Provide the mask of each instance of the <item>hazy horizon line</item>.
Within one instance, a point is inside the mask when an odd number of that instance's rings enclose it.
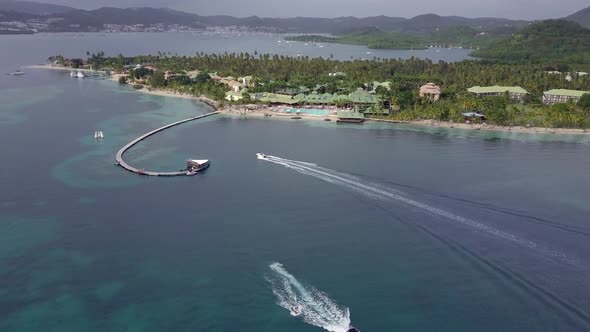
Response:
[[[267,16],[254,14],[245,16],[240,16],[229,14],[204,14],[189,10],[166,7],[142,6],[131,6],[125,7],[108,5],[92,8],[82,8],[70,6],[63,6],[78,10],[91,11],[105,8],[126,9],[160,9],[181,12],[206,17],[212,17],[221,16],[232,17],[241,19],[254,17],[264,19],[290,19],[301,18],[324,19],[352,18],[359,19],[374,18],[378,17],[397,18],[409,20],[417,17],[431,15],[442,17],[453,17],[471,19],[499,19],[513,21],[523,21],[530,22],[565,18],[568,16],[561,16],[557,17],[551,16],[540,18],[531,19],[519,18],[510,18],[498,16],[469,16],[450,14],[438,14],[434,12],[427,12],[409,17],[410,16],[406,16],[374,15],[358,16],[350,15],[328,16],[310,16],[306,15],[286,16]],[[25,0],[23,1],[15,0],[3,0],[7,2],[37,2]],[[569,15],[571,15],[590,7],[589,6],[573,12]],[[46,2],[41,2],[39,3],[50,4]],[[0,3],[4,1],[0,0]]]

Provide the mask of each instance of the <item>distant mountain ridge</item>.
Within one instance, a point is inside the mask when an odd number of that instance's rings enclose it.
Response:
[[[282,33],[321,33],[341,35],[369,28],[376,28],[381,31],[416,34],[432,34],[458,27],[465,27],[481,32],[503,29],[509,32],[522,28],[531,23],[527,21],[485,17],[477,18],[469,18],[454,16],[441,16],[434,14],[419,15],[412,18],[378,16],[359,18],[350,16],[334,18],[295,17],[289,18],[265,18],[254,16],[240,18],[226,15],[206,16],[163,8],[125,8],[105,7],[94,10],[75,9],[70,7],[38,3],[30,1],[0,0],[0,25],[11,20],[23,21],[27,15],[35,15],[39,17],[28,18],[36,30],[45,32],[110,31],[119,31],[111,25],[135,26],[133,31],[149,31],[156,26],[159,30],[176,29],[202,29],[210,27],[239,27],[253,30]],[[584,26],[590,25],[590,7],[570,16],[566,19],[578,22]]]
[[[157,24],[170,25],[174,24],[186,26],[191,28],[200,29],[206,26],[199,24],[195,14],[188,13],[164,8],[129,8],[123,9],[111,7],[104,7],[94,10],[86,10],[76,9],[64,13],[49,15],[53,18],[64,18],[61,21],[53,22],[50,26],[53,31],[68,31],[73,26],[77,26],[80,30],[91,31],[100,30],[105,24],[116,25],[153,25]]]
[[[378,16],[359,18],[350,16],[346,17],[330,18],[297,17],[287,18],[264,18],[253,16],[241,18],[223,15],[211,16],[206,16],[163,8],[123,8],[105,7],[94,10],[84,10],[67,7],[32,2],[28,1],[0,0],[0,11],[22,13],[53,18],[61,22],[54,22],[48,27],[48,31],[98,31],[106,24],[137,24],[150,25],[161,24],[165,25],[174,24],[197,29],[214,26],[222,27],[237,26],[257,30],[284,33],[323,33],[340,34],[347,33],[360,29],[375,27],[383,31],[405,32],[412,33],[428,33],[453,26],[464,25],[479,30],[493,29],[501,27],[521,27],[529,23],[525,21],[512,20],[497,18],[467,18],[452,16],[445,17],[432,14],[420,15],[410,19],[399,17]],[[8,15],[4,15],[5,19],[9,19]]]
[[[4,0],[0,0],[0,11],[15,12],[26,13],[24,14],[42,15],[63,13],[76,9],[71,7],[51,4],[28,1]]]
[[[590,7],[583,9],[565,18],[566,19],[577,23],[586,28],[590,28]]]

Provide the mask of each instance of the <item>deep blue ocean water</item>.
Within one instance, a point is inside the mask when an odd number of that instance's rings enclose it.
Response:
[[[29,69],[23,78],[0,75],[0,331],[321,331],[323,327],[340,332],[349,319],[363,331],[582,331],[590,329],[589,253],[590,137],[469,131],[384,124],[338,125],[321,121],[259,120],[217,116],[186,124],[161,133],[134,147],[125,157],[131,164],[152,170],[177,170],[187,158],[210,158],[212,167],[196,177],[152,178],[136,176],[113,165],[116,151],[138,135],[167,123],[211,110],[207,106],[188,100],[142,95],[106,80],[71,80],[67,73]],[[8,72],[20,65],[37,62],[61,49],[76,49],[60,37],[42,54],[40,44],[13,37],[4,40],[2,71]],[[286,307],[301,303],[304,317],[292,317]],[[255,159],[259,150],[277,157],[267,161]],[[94,130],[102,130],[106,138],[99,143],[93,139]]]

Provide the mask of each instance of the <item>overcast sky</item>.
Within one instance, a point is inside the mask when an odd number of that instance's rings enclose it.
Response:
[[[104,6],[127,7],[147,6],[152,7],[165,7],[197,13],[203,15],[213,15],[222,14],[243,17],[253,15],[268,17],[288,17],[299,16],[322,17],[353,16],[374,16],[378,15],[410,17],[426,13],[433,13],[441,15],[453,15],[471,17],[499,17],[515,19],[540,19],[564,17],[590,5],[589,0],[489,0],[485,1],[471,0],[167,0],[39,0],[37,1],[66,5],[79,8],[92,9]]]

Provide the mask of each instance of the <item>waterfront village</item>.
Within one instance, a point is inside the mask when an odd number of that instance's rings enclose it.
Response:
[[[399,87],[393,92],[393,81],[370,81],[351,87],[346,80],[348,73],[341,71],[324,73],[328,77],[317,81],[337,83],[296,85],[262,80],[252,75],[236,77],[220,75],[216,72],[193,70],[181,70],[159,69],[156,64],[145,62],[116,68],[102,68],[120,83],[132,85],[135,89],[198,96],[202,97],[221,110],[243,115],[254,113],[265,116],[284,116],[292,119],[311,118],[320,118],[327,121],[362,123],[368,120],[407,122],[434,120],[448,124],[461,124],[501,126],[508,127],[517,126],[528,128],[536,127],[577,128],[588,128],[590,108],[590,91],[558,88],[545,90],[536,101],[524,87],[499,85],[481,86],[472,86],[465,89],[460,100],[455,96],[449,101],[443,85],[433,81],[425,80],[408,92],[413,101],[409,110],[404,106]],[[577,79],[585,79],[586,73],[565,73],[546,71],[547,75],[560,76],[559,80],[570,81]],[[86,68],[89,64],[83,61],[76,63],[52,60],[52,66],[62,66],[68,68]],[[536,109],[524,104],[537,104]],[[541,121],[540,112],[545,112]],[[554,111],[561,109],[565,112]],[[199,86],[207,88],[194,88]]]

